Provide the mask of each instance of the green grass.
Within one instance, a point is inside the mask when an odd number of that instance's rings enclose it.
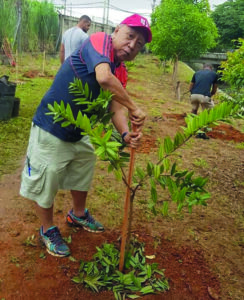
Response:
[[[162,112],[161,109],[160,109],[156,107],[152,107],[149,111],[151,116],[154,117],[161,117],[162,116]]]
[[[238,144],[237,143],[236,148],[239,149],[243,150],[244,148],[244,142]]]
[[[190,83],[191,80],[194,73],[194,71],[188,66],[184,63],[183,62],[179,62],[178,71],[179,80],[182,81]]]
[[[18,67],[18,77],[16,78],[15,68],[3,66],[2,71],[11,78],[8,79],[13,82],[17,81],[22,81],[23,83],[17,85],[15,97],[20,98],[20,107],[19,116],[6,121],[0,121],[0,177],[5,174],[8,174],[14,171],[20,164],[20,160],[23,156],[26,150],[31,123],[34,113],[43,96],[50,86],[52,82],[52,78],[38,77],[29,79],[23,82],[23,69],[26,69],[26,65],[22,67],[21,63]],[[59,66],[59,62],[52,59],[52,63],[48,64],[50,73],[54,73],[54,68]],[[33,58],[29,58],[29,63],[34,62],[36,63],[31,66],[41,66]],[[25,58],[22,63],[27,63],[27,59]],[[30,65],[28,70],[31,70]]]
[[[197,160],[196,158],[193,164],[198,167],[204,168],[208,168],[208,164],[206,160],[201,158],[197,158]]]
[[[144,91],[146,88],[142,86],[139,85],[135,87],[135,90],[140,91]]]

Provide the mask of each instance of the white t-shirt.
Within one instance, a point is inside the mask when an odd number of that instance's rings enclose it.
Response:
[[[66,31],[65,32],[62,38],[62,43],[64,44],[65,54],[65,59],[71,55],[75,50],[81,46],[84,41],[88,38],[88,34],[87,34],[80,28],[76,26],[71,28]]]

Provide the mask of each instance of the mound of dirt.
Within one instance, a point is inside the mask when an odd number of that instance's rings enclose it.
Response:
[[[207,134],[210,138],[224,140],[233,141],[239,143],[244,142],[244,133],[243,133],[236,129],[232,126],[228,124],[222,124],[212,128],[212,131],[208,132]],[[165,113],[163,116],[164,120],[172,120],[176,121],[177,125],[180,126],[184,126],[185,124],[184,118],[186,117],[186,113],[181,114]]]
[[[49,74],[50,73],[46,72],[43,73],[37,70],[30,70],[28,71],[22,74],[24,75],[21,76],[28,78],[42,77],[54,79],[54,76]]]
[[[242,133],[236,129],[232,126],[227,124],[222,124],[213,128],[212,131],[207,133],[208,136],[215,139],[227,140],[237,142],[244,142],[244,133]]]
[[[152,149],[157,147],[156,143],[156,139],[154,135],[143,135],[140,147],[136,150],[136,152],[143,153],[150,153]]]
[[[23,74],[22,76],[28,78],[34,78],[39,76],[39,71],[37,70],[30,70],[24,73]]]

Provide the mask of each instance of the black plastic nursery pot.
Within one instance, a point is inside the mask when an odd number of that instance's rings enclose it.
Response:
[[[12,113],[12,117],[16,117],[19,116],[20,101],[20,98],[13,97],[14,99],[14,103]]]
[[[10,82],[8,80],[9,77],[5,75],[0,78],[0,97],[10,96],[14,96],[15,95],[16,87],[16,83]]]
[[[14,97],[2,97],[4,98],[0,98],[0,120],[1,120],[5,121],[10,119],[12,117],[14,104]]]
[[[11,82],[8,80],[10,76],[5,75],[1,77],[0,78],[0,120],[4,121],[8,120],[12,117],[16,117],[19,115],[20,99],[15,97],[16,85],[16,83]]]

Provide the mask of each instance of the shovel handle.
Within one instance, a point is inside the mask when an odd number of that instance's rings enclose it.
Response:
[[[130,199],[131,189],[130,190],[131,185],[133,172],[135,156],[135,148],[131,148],[130,151],[130,157],[129,170],[127,186],[125,203],[124,206],[124,216],[123,220],[122,237],[120,254],[119,271],[122,272],[124,267],[124,263],[125,253],[126,244],[128,232],[128,220],[130,203]],[[134,131],[136,131],[136,127],[134,124],[132,127],[133,132]]]

